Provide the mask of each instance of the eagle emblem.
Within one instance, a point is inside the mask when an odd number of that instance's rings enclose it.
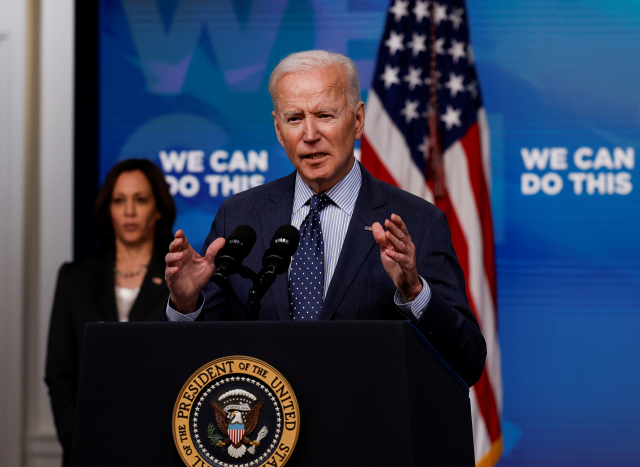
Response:
[[[212,467],[265,467],[276,465],[282,467],[289,459],[297,441],[300,429],[300,410],[292,387],[276,369],[264,362],[255,358],[235,355],[220,358],[206,364],[193,373],[183,386],[174,405],[173,420],[173,435],[177,450],[185,466]]]
[[[264,438],[268,432],[266,426],[261,429],[256,439],[252,441],[248,438],[254,431],[257,426],[263,402],[259,401],[252,393],[243,389],[235,389],[225,393],[218,397],[218,403],[211,401],[211,405],[215,412],[216,425],[225,438],[217,441],[215,445],[220,448],[227,446],[227,451],[230,456],[236,458],[242,457],[246,452],[255,453],[255,447],[260,444],[260,440]]]

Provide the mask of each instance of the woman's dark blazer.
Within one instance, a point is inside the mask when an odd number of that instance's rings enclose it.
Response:
[[[85,324],[93,322],[117,322],[118,318],[114,286],[114,265],[113,254],[96,258],[63,264],[59,271],[49,330],[45,377],[45,381],[48,386],[57,433],[64,450],[63,465],[69,465],[72,440],[80,362]],[[129,316],[129,321],[162,321],[169,293],[164,277],[164,254],[155,253],[151,262]]]

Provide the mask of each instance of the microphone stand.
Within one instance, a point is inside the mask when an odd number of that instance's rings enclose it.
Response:
[[[275,282],[277,275],[275,271],[275,267],[270,267],[268,268],[263,268],[256,276],[257,280],[254,280],[254,287],[250,290],[248,300],[248,312],[249,320],[258,320],[259,316],[259,311],[261,308],[261,300],[264,296],[271,285]],[[262,282],[260,284],[260,278],[262,278]]]
[[[213,282],[217,285],[233,300],[244,310],[249,320],[258,320],[258,311],[255,312],[255,318],[252,318],[251,308],[248,310],[246,306],[239,300],[233,289],[230,285],[226,274],[214,273],[212,277]],[[242,265],[238,273],[243,278],[252,280],[253,284],[252,291],[260,286],[260,276],[246,266]],[[258,301],[258,310],[260,309],[260,305]],[[251,296],[251,290],[250,292],[250,298]]]
[[[242,265],[237,272],[242,278],[251,279],[253,286],[249,292],[247,305],[245,306],[238,298],[232,288],[228,280],[227,273],[224,273],[216,271],[212,276],[212,280],[232,299],[244,310],[249,321],[257,321],[259,318],[259,312],[261,308],[261,300],[264,296],[269,288],[273,285],[277,278],[276,266],[272,265],[265,267],[257,274],[248,267]]]

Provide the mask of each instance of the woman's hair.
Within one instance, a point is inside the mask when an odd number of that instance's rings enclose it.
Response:
[[[310,50],[291,54],[283,59],[275,68],[272,72],[269,83],[269,89],[275,110],[277,111],[277,85],[279,80],[287,74],[292,74],[318,70],[334,66],[340,67],[344,73],[347,87],[347,98],[350,105],[355,110],[361,99],[360,94],[360,84],[357,69],[352,60],[343,55],[331,52],[320,50]]]
[[[176,217],[176,208],[163,174],[161,170],[151,161],[144,159],[129,159],[120,162],[114,166],[108,174],[97,196],[95,207],[95,212],[98,230],[103,251],[115,248],[115,235],[110,210],[110,206],[115,185],[120,173],[139,170],[145,175],[151,186],[156,205],[161,217],[156,223],[154,242],[154,250],[159,251],[168,250],[168,245],[173,239],[172,227]]]

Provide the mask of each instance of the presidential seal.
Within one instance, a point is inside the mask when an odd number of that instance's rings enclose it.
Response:
[[[203,366],[192,375],[182,388],[176,401],[173,413],[173,437],[179,453],[186,465],[192,467],[254,467],[265,466],[280,467],[288,461],[297,441],[300,425],[300,415],[296,398],[289,384],[279,372],[264,362],[247,356],[230,356],[213,361]]]

